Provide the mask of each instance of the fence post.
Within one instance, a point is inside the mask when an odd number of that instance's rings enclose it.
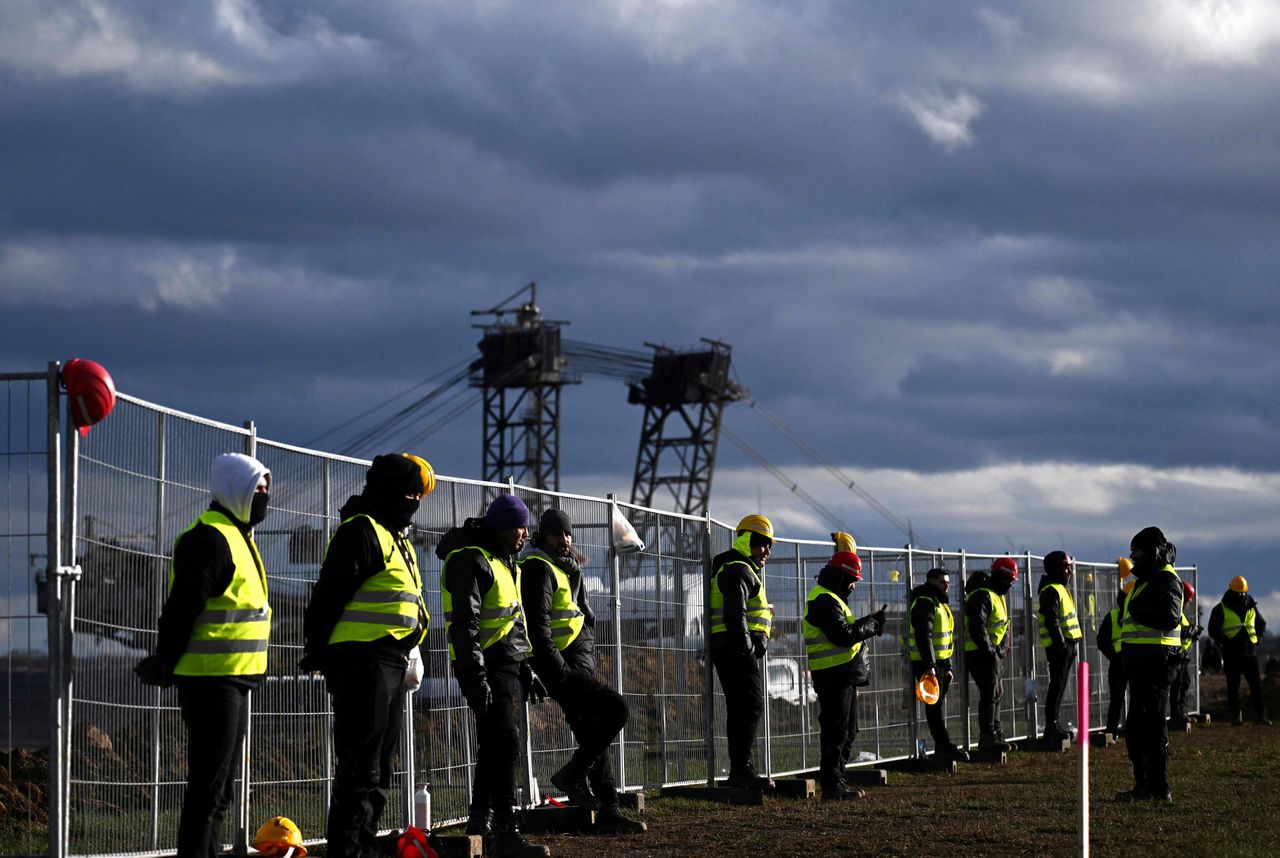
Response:
[[[152,778],[151,849],[159,849],[161,749],[162,689],[156,686],[152,693],[153,704],[152,721]],[[166,463],[166,414],[162,411],[157,413],[156,506],[154,552],[157,557],[163,556],[165,551],[163,527],[166,496],[165,491]],[[162,602],[165,588],[163,577],[160,581]]]
[[[808,770],[807,755],[809,740],[809,704],[808,697],[810,674],[808,667],[808,659],[807,642],[804,636],[803,625],[807,607],[803,561],[800,555],[800,545],[795,544],[796,562],[795,585],[799,613],[800,653],[798,660],[800,666],[799,673],[800,740],[801,766],[803,770]],[[765,686],[767,691],[768,678],[766,673]],[[853,717],[857,718],[855,710]]]
[[[1036,652],[1039,647],[1039,633],[1036,618],[1037,608],[1032,581],[1032,554],[1028,551],[1024,556],[1026,572],[1024,588],[1024,624],[1026,645],[1024,659],[1026,674],[1024,690],[1024,697],[1028,730],[1028,739],[1035,740],[1040,734],[1037,703],[1039,691],[1036,676]]]
[[[922,751],[922,741],[919,734],[918,711],[917,699],[914,690],[915,680],[910,655],[913,644],[912,637],[913,633],[911,623],[911,593],[914,587],[914,550],[911,545],[906,544],[906,573],[907,577],[905,602],[906,606],[905,619],[905,630],[903,638],[903,654],[906,661],[908,683],[907,694],[909,705],[909,733],[911,744],[911,756],[922,760],[926,756]]]
[[[61,577],[62,555],[62,525],[61,422],[59,381],[60,363],[50,361],[47,370],[46,465],[47,491],[47,621],[49,656],[50,755],[48,776],[49,828],[49,858],[64,858],[67,854],[67,811],[64,788],[69,778],[69,756],[61,753],[69,726],[64,721],[63,651]]]
[[[876,601],[875,579],[876,575],[876,555],[874,550],[868,550],[868,587],[869,609],[874,613]],[[878,760],[883,756],[881,744],[881,721],[880,694],[873,694],[875,733],[875,754]],[[875,660],[868,658],[869,670],[874,680],[876,677]],[[868,640],[864,646],[871,645],[872,641]],[[855,697],[855,706],[858,705]]]
[[[703,573],[704,609],[703,638],[704,660],[704,732],[706,744],[707,786],[714,787],[716,771],[715,746],[715,722],[714,669],[711,657],[710,608],[711,604],[711,518],[709,512],[705,517],[705,523],[703,537]]]
[[[616,691],[620,695],[624,695],[623,680],[623,653],[621,600],[620,589],[621,585],[620,558],[610,537],[608,555],[610,559],[612,592],[611,603],[611,614],[614,631],[615,646],[614,673]],[[626,774],[626,729],[625,724],[618,734],[618,758],[616,764],[617,788],[624,791],[627,783]],[[617,503],[614,493],[608,493],[606,497],[609,503],[610,515],[610,526],[607,531],[611,535],[613,518],[617,513]],[[655,583],[655,600],[656,602],[660,580]],[[661,621],[657,635],[661,638]]]
[[[247,711],[245,736],[243,742],[240,770],[241,776],[241,783],[233,828],[232,853],[238,855],[247,855],[250,835],[249,829],[251,816],[251,788],[252,766],[251,752],[254,721],[254,693],[251,689],[247,694],[246,705]],[[245,455],[256,456],[256,426],[252,420],[246,420],[243,425],[246,431],[244,449]]]
[[[962,685],[963,731],[964,748],[968,748],[972,745],[970,685],[967,673],[967,653],[964,645],[968,638],[966,605],[967,595],[965,586],[968,574],[967,567],[967,552],[961,548],[958,558],[958,570],[960,601],[960,636],[952,643],[959,669],[955,671],[957,679]]]

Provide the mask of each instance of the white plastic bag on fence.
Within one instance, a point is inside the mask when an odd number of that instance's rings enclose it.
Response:
[[[425,671],[419,647],[415,646],[409,653],[407,670],[404,679],[404,690],[408,692],[416,692],[421,686]]]
[[[612,515],[612,544],[615,551],[620,554],[638,553],[644,550],[645,544],[634,527],[622,514],[615,505]]]

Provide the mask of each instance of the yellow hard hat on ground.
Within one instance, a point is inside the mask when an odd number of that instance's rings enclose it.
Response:
[[[1235,576],[1229,583],[1229,589],[1235,592],[1244,593],[1248,591],[1248,581],[1242,576]]]
[[[286,817],[277,816],[264,823],[256,833],[252,846],[260,853],[277,858],[305,858],[307,851],[302,842],[301,834],[296,824]]]
[[[934,705],[940,700],[940,689],[938,681],[935,676],[926,674],[922,676],[916,686],[915,692],[918,699],[927,705]]]
[[[765,516],[757,514],[752,514],[746,516],[741,520],[736,528],[736,532],[748,531],[760,534],[772,541],[774,537],[773,527],[770,520]]]

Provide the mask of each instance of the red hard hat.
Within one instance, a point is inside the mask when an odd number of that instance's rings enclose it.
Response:
[[[68,394],[71,417],[81,434],[87,434],[89,428],[104,419],[114,407],[116,396],[115,385],[110,375],[100,364],[86,359],[75,358],[68,361],[61,370],[61,380]]]
[[[993,561],[991,565],[991,572],[1005,575],[1013,580],[1017,580],[1018,576],[1018,567],[1016,562],[1010,557],[1001,557]]]
[[[1195,590],[1189,581],[1182,581],[1182,585],[1185,601],[1192,601],[1195,596]]]
[[[438,858],[438,853],[432,846],[426,833],[411,824],[399,837],[396,844],[396,852],[397,858]]]
[[[833,568],[841,570],[845,572],[852,577],[855,582],[862,580],[861,570],[862,566],[861,561],[857,554],[853,552],[846,552],[842,551],[834,554],[827,565]]]

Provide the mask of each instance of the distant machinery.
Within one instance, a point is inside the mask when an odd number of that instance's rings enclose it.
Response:
[[[562,386],[581,382],[581,377],[568,371],[568,362],[561,350],[561,326],[568,323],[542,319],[536,301],[536,283],[529,284],[495,307],[470,314],[496,316],[497,322],[482,326],[485,334],[479,345],[481,356],[470,364],[470,386],[483,389],[482,479],[497,482],[513,477],[521,485],[558,491],[560,478],[560,410]],[[515,307],[507,306],[527,291],[529,300]],[[514,314],[514,321],[504,321],[504,315]]]
[[[640,382],[631,384],[628,401],[645,407],[631,497],[632,503],[653,508],[657,500],[671,498],[674,511],[694,515],[706,515],[725,405],[745,398],[748,394],[730,377],[731,347],[722,341],[702,339],[710,346],[707,350],[683,352],[648,343],[654,350],[651,373]]]

